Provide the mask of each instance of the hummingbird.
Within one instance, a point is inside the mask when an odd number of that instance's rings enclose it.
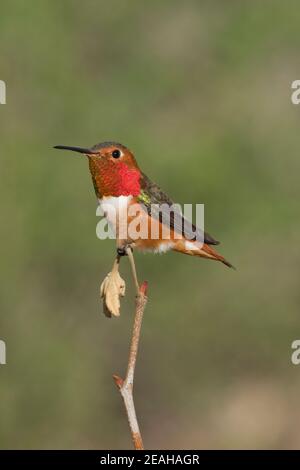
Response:
[[[144,251],[150,251],[156,253],[164,253],[170,250],[193,256],[219,261],[229,267],[233,268],[232,264],[216,251],[212,246],[219,245],[218,241],[185,218],[180,211],[171,212],[167,209],[174,206],[173,201],[161,190],[159,186],[150,180],[141,170],[132,151],[122,144],[110,141],[97,144],[89,148],[60,145],[55,146],[56,149],[74,151],[85,155],[88,159],[89,168],[96,196],[100,206],[106,207],[110,205],[129,223],[135,217],[129,215],[129,210],[134,204],[141,208],[142,220],[149,227],[156,227],[158,236],[152,238],[150,229],[148,237],[132,236],[124,239],[120,234],[120,224],[111,218],[108,212],[104,210],[105,215],[109,223],[113,224],[117,242],[117,251],[120,256],[125,255],[127,247]],[[167,224],[169,229],[169,237],[164,237],[164,229]]]

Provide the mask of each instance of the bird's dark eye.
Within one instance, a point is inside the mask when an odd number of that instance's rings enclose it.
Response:
[[[112,152],[112,157],[116,159],[120,157],[121,155],[121,154],[120,150],[116,149]]]

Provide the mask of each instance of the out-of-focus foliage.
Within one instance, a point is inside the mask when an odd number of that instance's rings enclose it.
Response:
[[[143,170],[180,203],[205,203],[206,229],[223,243],[219,250],[239,269],[235,272],[219,264],[174,254],[136,256],[140,278],[149,280],[149,302],[145,314],[135,388],[136,403],[147,448],[300,447],[299,433],[295,431],[300,418],[298,404],[300,369],[290,364],[291,342],[300,336],[299,283],[299,240],[300,108],[291,104],[291,82],[299,77],[299,37],[300,7],[297,1],[152,1],[94,0],[34,1],[2,0],[0,16],[0,77],[7,85],[7,105],[0,105],[1,205],[0,337],[7,343],[7,365],[0,367],[0,440],[2,448],[123,448],[131,445],[122,403],[112,381],[112,373],[124,374],[135,296],[126,259],[120,268],[129,286],[119,319],[108,319],[103,316],[98,286],[111,267],[115,251],[114,242],[96,239],[95,197],[84,157],[56,151],[50,147],[61,144],[88,146],[104,140],[118,140],[133,149]]]

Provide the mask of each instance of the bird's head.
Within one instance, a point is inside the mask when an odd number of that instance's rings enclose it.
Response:
[[[100,198],[104,196],[126,196],[130,195],[137,196],[140,192],[140,181],[141,173],[133,154],[129,149],[120,143],[110,142],[105,142],[97,144],[90,148],[85,148],[70,146],[64,146],[60,145],[53,147],[57,149],[69,150],[83,154],[87,156],[89,161],[89,166],[96,194]]]

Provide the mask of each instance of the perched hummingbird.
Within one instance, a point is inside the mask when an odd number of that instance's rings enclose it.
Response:
[[[89,167],[96,195],[100,205],[112,205],[118,213],[123,212],[127,221],[130,206],[134,204],[140,205],[143,210],[141,211],[148,226],[157,224],[159,236],[155,238],[151,237],[151,229],[147,238],[140,237],[124,239],[118,235],[120,227],[107,216],[109,222],[113,223],[117,241],[117,248],[120,255],[124,254],[127,246],[138,249],[162,253],[171,250],[194,256],[220,261],[229,267],[233,267],[226,259],[215,251],[211,246],[219,244],[213,237],[197,228],[180,213],[172,214],[165,214],[163,208],[173,206],[172,200],[154,183],[141,171],[132,152],[122,144],[113,142],[104,142],[89,148],[84,148],[69,146],[57,146],[53,148],[69,150],[85,154],[88,158]],[[163,237],[163,225],[167,223],[168,220],[170,235],[167,239]],[[162,208],[160,212],[157,207]]]

